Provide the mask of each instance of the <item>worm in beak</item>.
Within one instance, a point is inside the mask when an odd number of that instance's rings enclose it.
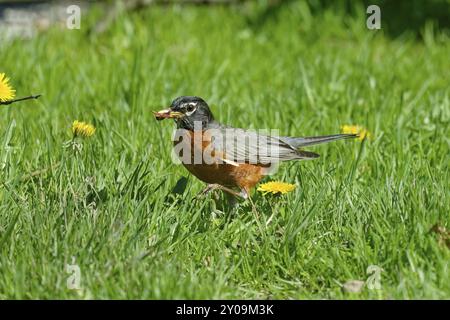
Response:
[[[155,117],[158,121],[166,119],[174,119],[179,118],[184,115],[183,114],[183,113],[175,111],[173,111],[169,108],[170,109],[164,109],[157,112],[153,111],[153,113]]]

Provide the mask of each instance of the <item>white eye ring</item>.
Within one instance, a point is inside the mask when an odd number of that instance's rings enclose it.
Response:
[[[197,108],[196,109],[196,104],[192,103],[189,103],[186,108],[186,110],[188,110],[192,108],[192,110],[191,111],[187,111],[186,114],[188,116],[189,116],[195,112]]]

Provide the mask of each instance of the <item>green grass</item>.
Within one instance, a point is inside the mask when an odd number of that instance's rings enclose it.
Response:
[[[42,92],[42,99],[2,107],[0,121],[0,299],[141,298],[145,299],[174,298],[295,298],[367,298],[371,299],[450,298],[450,251],[430,229],[436,223],[450,229],[449,171],[450,71],[450,44],[449,37],[428,27],[422,30],[422,41],[407,33],[396,39],[384,32],[365,29],[365,8],[356,6],[358,14],[350,16],[330,8],[313,15],[305,3],[292,2],[262,24],[256,23],[260,7],[158,7],[122,17],[103,36],[88,38],[84,32],[100,15],[99,9],[83,16],[81,31],[54,28],[32,39],[0,44],[1,72],[6,72],[20,96]],[[170,160],[172,123],[155,121],[151,112],[181,95],[199,95],[209,102],[217,119],[238,127],[279,129],[282,134],[296,136],[338,133],[342,124],[360,124],[372,131],[372,141],[344,141],[309,149],[322,155],[315,161],[285,163],[272,178],[298,184],[290,195],[274,200],[255,193],[253,197],[260,215],[255,217],[248,204],[242,204],[234,214],[221,213],[212,198],[194,202],[193,197],[205,186]],[[82,142],[83,148],[79,155],[62,145],[71,138],[70,125],[74,119],[90,121],[98,128],[95,136]],[[343,293],[340,285],[351,279],[367,280],[368,265],[382,266],[381,291],[364,289],[360,294]],[[65,265],[71,263],[73,256],[81,269],[81,291],[67,289]],[[189,177],[187,188],[180,196],[171,193],[181,176]]]

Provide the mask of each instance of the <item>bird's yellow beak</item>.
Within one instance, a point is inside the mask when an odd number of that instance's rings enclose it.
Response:
[[[172,111],[169,107],[168,109],[164,109],[157,112],[153,111],[153,112],[155,116],[156,120],[162,120],[170,118],[174,118],[175,119],[179,118],[183,116],[183,113],[175,111]]]

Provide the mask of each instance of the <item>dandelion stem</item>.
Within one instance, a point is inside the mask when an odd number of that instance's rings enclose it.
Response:
[[[27,100],[33,99],[37,99],[42,95],[40,94],[36,95],[32,95],[25,97],[11,100],[7,101],[0,101],[0,105],[8,105],[17,102]]]

